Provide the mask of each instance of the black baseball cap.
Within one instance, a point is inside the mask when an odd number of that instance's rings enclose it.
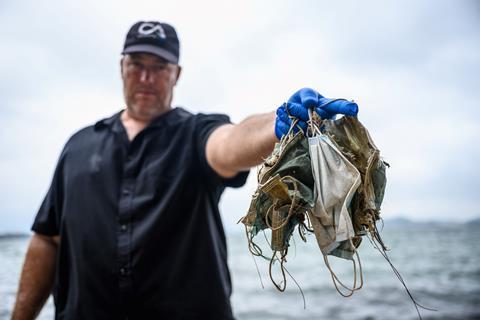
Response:
[[[139,21],[131,27],[127,34],[122,54],[137,53],[150,53],[165,59],[171,63],[178,64],[179,60],[179,40],[174,27],[168,24],[155,21]]]

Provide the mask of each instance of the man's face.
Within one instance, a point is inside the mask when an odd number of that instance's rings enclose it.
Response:
[[[144,53],[126,54],[121,61],[121,69],[125,101],[130,115],[141,120],[149,120],[167,111],[171,108],[171,104],[173,93],[173,89],[180,75],[180,66],[169,63],[165,60],[155,55]]]

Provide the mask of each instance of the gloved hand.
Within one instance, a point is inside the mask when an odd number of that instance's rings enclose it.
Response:
[[[315,109],[318,115],[323,119],[333,119],[338,114],[353,116],[356,116],[358,112],[358,104],[342,99],[331,99],[325,98],[313,89],[308,88],[304,88],[299,90],[290,97],[288,101],[278,108],[276,113],[275,134],[279,140],[290,128],[292,120],[290,116],[294,117],[298,119],[298,126],[305,132],[307,128],[307,121],[309,120],[308,111],[309,108]],[[297,132],[299,130],[295,127],[293,131]]]

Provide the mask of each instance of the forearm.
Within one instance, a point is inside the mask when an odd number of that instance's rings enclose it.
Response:
[[[230,155],[231,161],[236,165],[238,169],[247,169],[261,163],[272,151],[277,140],[274,129],[275,123],[275,113],[271,112],[265,114],[255,115],[248,117],[237,125],[233,127],[229,135],[229,141],[225,146],[227,149],[225,153]]]
[[[261,163],[272,151],[277,139],[274,132],[275,112],[250,116],[238,124],[234,125],[226,125],[219,128],[213,132],[207,143],[207,159],[211,167],[220,175],[226,177],[230,177],[241,171]]]
[[[17,294],[16,302],[12,316],[12,320],[29,319],[33,319],[37,316],[51,292],[55,271],[55,262],[57,250],[57,244],[51,238],[34,234],[31,239],[24,263]]]

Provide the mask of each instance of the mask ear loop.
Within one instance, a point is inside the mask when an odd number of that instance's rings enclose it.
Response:
[[[285,110],[291,121],[290,129],[289,130],[286,135],[288,136],[296,126],[297,128],[299,131],[303,131],[303,129],[298,125],[299,119],[291,115],[287,107],[287,105],[285,102],[283,105]]]
[[[316,135],[320,135],[321,133],[320,127],[322,123],[323,119],[316,113],[314,108],[310,108],[308,109],[309,119],[308,124],[307,137],[312,137]],[[343,98],[336,98],[338,99],[333,99],[319,106],[319,108],[325,107],[326,106],[337,101],[341,101],[354,102],[353,100],[351,101],[348,100]],[[287,110],[286,108],[287,112],[288,114],[288,108]]]
[[[352,101],[342,98],[335,98],[337,99],[332,99],[329,101],[319,106],[319,108],[325,107],[326,106],[332,103],[337,101],[341,101],[354,102],[352,99]]]
[[[316,112],[314,116],[313,112],[314,112],[313,108],[309,108],[308,111],[309,118],[308,125],[307,133],[307,137],[312,137],[316,135],[320,135],[321,133],[319,125],[316,120],[315,118],[317,118],[320,124],[322,120]]]
[[[289,130],[286,134],[284,134],[280,140],[280,153],[284,152],[283,151],[283,148],[292,140],[294,136],[293,131],[294,129],[297,125],[299,120],[298,119],[291,116],[290,117],[292,120]],[[303,130],[300,128],[299,126],[300,130]]]
[[[272,213],[276,210],[274,203],[269,208],[265,216],[265,224],[273,231],[278,230],[284,227],[296,213],[298,210],[298,198],[297,200],[298,189],[297,182],[290,176],[288,175],[281,178],[281,182],[286,183],[286,181],[291,182],[294,187],[293,193],[293,197],[291,197],[291,201],[289,211],[287,216],[284,220],[280,225],[276,227],[272,226],[270,222]]]
[[[287,136],[291,135],[292,134],[295,127],[297,127],[298,122],[299,120],[297,118],[291,117],[292,121],[290,128],[286,135]]]
[[[329,262],[327,255],[323,255],[326,266],[330,273],[333,282],[338,293],[344,297],[348,297],[352,296],[354,292],[360,290],[363,286],[364,281],[363,280],[363,272],[361,263],[357,248],[356,249],[350,237],[349,239],[350,243],[354,250],[354,256],[351,260],[353,264],[353,268],[354,278],[353,285],[354,286],[350,287],[344,284],[338,277],[333,270]],[[339,285],[345,289],[348,293],[343,293],[340,289],[338,285]],[[360,283],[357,287],[357,272],[360,279]],[[355,259],[356,256],[359,270],[357,270],[357,265]]]
[[[323,255],[324,261],[329,271],[334,284],[336,289],[339,294],[345,297],[350,297],[356,291],[362,288],[364,283],[363,278],[363,272],[361,263],[359,255],[357,249],[352,242],[352,238],[348,235],[349,240],[352,247],[354,256],[351,260],[353,264],[353,268],[354,278],[352,287],[345,285],[338,277],[333,270],[329,262],[327,255]],[[322,135],[320,128],[321,123],[323,121],[317,113],[314,114],[314,109],[309,107],[308,112],[309,116],[308,127],[308,133],[311,134],[311,137],[318,135]],[[322,105],[322,107],[327,105],[335,101],[342,100],[346,99],[335,99]],[[348,293],[344,293],[340,290],[339,285],[345,289]],[[357,287],[357,273],[360,279],[360,283]],[[359,270],[357,270],[357,261],[358,265]]]

